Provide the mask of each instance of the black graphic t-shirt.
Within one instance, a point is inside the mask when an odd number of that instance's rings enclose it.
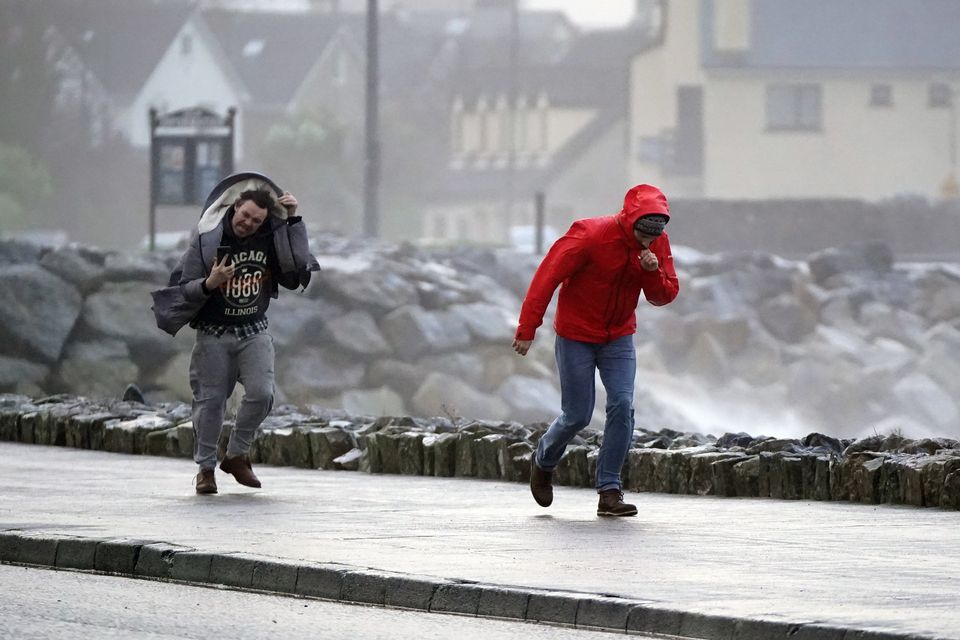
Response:
[[[270,301],[273,283],[271,279],[277,263],[274,253],[272,236],[268,233],[258,233],[249,238],[243,239],[234,237],[227,218],[224,225],[224,231],[221,244],[231,247],[231,257],[236,269],[233,278],[214,291],[195,319],[200,322],[211,324],[243,324],[257,322],[264,318]],[[267,222],[263,227],[270,227]]]

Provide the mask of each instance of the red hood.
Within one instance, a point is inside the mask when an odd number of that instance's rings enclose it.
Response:
[[[654,213],[670,216],[669,206],[666,198],[659,188],[646,184],[640,184],[630,189],[625,196],[623,208],[618,215],[618,221],[625,230],[632,230],[634,223],[643,215]]]

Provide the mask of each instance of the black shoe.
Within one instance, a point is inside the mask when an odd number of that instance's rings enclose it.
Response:
[[[547,507],[551,505],[553,500],[552,481],[552,472],[543,470],[536,464],[536,453],[531,454],[530,471],[530,486],[531,492],[536,502],[543,507]]]
[[[635,505],[629,504],[623,502],[623,493],[617,489],[611,489],[599,492],[599,502],[597,512],[597,516],[635,516],[638,512]]]

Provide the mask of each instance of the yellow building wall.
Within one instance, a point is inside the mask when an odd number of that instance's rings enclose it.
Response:
[[[929,80],[902,78],[893,80],[883,75],[853,77],[835,73],[830,77],[781,72],[762,78],[715,74],[705,86],[705,158],[704,193],[705,197],[761,199],[767,198],[836,197],[875,200],[908,193],[936,197],[949,170],[950,109],[927,107]],[[768,131],[766,127],[766,86],[771,83],[813,83],[821,85],[822,131]],[[893,106],[877,107],[869,105],[872,84],[888,84],[892,86]]]
[[[628,149],[628,176],[631,183],[653,183],[670,192],[681,186],[681,181],[665,176],[657,164],[639,161],[640,139],[659,136],[664,128],[675,127],[677,107],[677,87],[683,85],[698,85],[703,83],[704,75],[700,67],[698,18],[700,2],[669,2],[662,46],[642,53],[633,59],[630,71]]]

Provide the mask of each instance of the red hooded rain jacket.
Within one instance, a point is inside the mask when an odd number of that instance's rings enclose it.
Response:
[[[652,185],[637,185],[626,194],[623,209],[618,214],[575,221],[565,235],[555,242],[537,269],[522,305],[516,339],[532,340],[557,287],[561,286],[554,325],[557,334],[569,339],[591,343],[604,343],[636,332],[636,309],[641,291],[649,303],[660,307],[676,299],[679,289],[667,233],[658,236],[648,247],[658,257],[659,267],[656,271],[645,271],[640,264],[641,246],[633,233],[633,225],[640,216],[651,213],[670,215],[668,203],[663,193]]]

